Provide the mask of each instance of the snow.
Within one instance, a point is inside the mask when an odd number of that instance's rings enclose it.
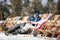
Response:
[[[51,38],[45,37],[39,36],[41,37],[34,37],[31,35],[25,35],[21,34],[13,35],[6,36],[4,33],[0,33],[0,40],[56,40],[56,38]]]
[[[1,19],[0,24],[4,23],[3,19],[2,21]]]

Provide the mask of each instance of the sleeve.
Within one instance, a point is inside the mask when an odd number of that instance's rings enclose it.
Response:
[[[30,22],[33,24],[38,24],[40,22]]]

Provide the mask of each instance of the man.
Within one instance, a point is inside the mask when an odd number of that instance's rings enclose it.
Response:
[[[35,22],[37,22],[41,20],[42,19],[38,16],[41,15],[37,12],[36,11],[34,15],[30,17],[30,21]],[[34,26],[35,26],[35,24],[31,24]]]
[[[37,22],[41,20],[41,18],[39,16],[40,14],[36,12],[34,15],[35,19],[34,22]]]

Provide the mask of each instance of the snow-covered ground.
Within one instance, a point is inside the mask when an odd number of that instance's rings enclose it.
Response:
[[[34,37],[31,35],[24,35],[20,34],[16,35],[11,35],[7,36],[3,33],[0,33],[0,40],[56,40],[56,38],[52,38],[44,37],[46,38],[39,36],[41,37]]]

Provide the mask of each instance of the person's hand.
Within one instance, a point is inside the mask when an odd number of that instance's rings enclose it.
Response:
[[[50,15],[53,15],[51,12]]]
[[[31,24],[31,21],[26,22],[30,24]]]

